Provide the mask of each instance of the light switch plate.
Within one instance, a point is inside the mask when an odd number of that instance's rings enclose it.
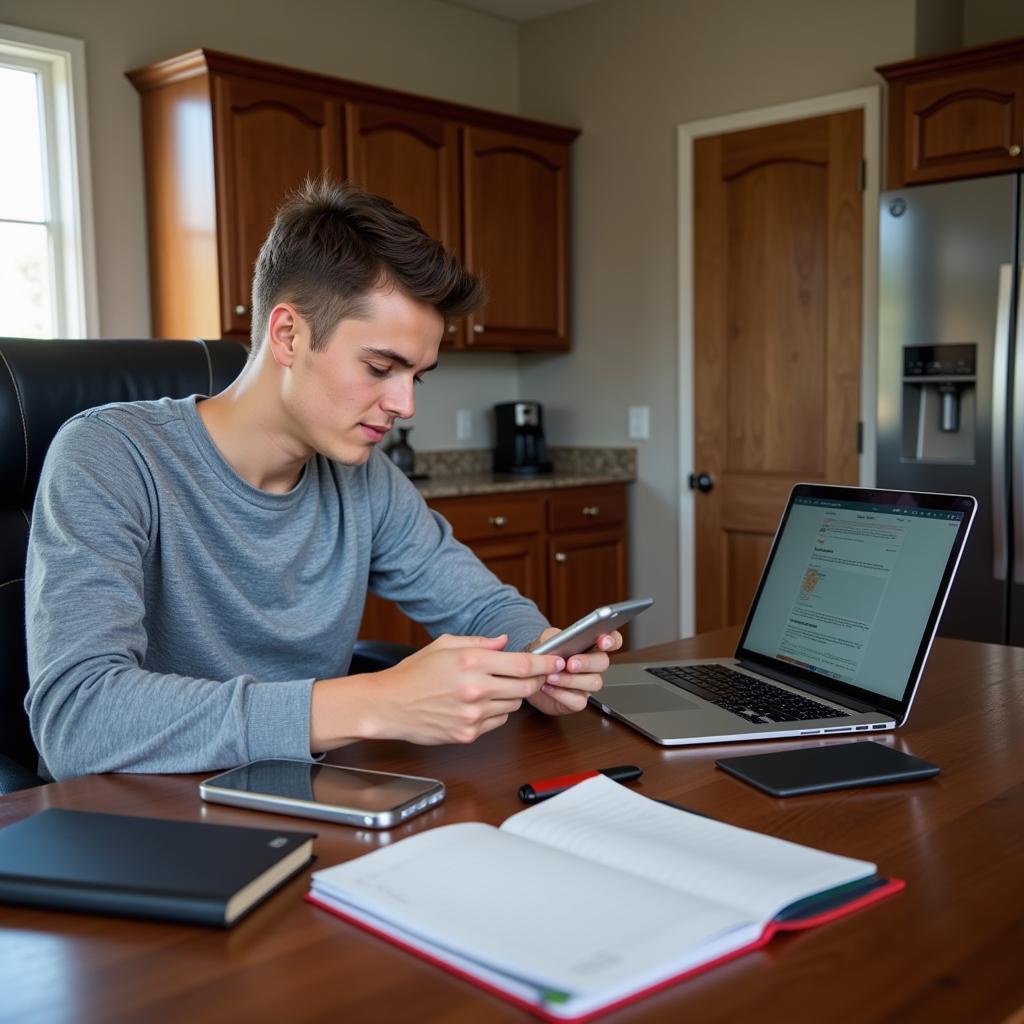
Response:
[[[628,423],[628,437],[633,440],[647,440],[650,436],[650,410],[648,406],[633,406],[629,408]]]

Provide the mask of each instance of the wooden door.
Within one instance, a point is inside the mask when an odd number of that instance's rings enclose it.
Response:
[[[417,218],[426,232],[443,243],[450,250],[460,256],[458,126],[435,116],[372,103],[349,103],[346,112],[348,178],[368,190],[387,197],[400,209]],[[447,347],[461,347],[463,340],[463,324],[448,324],[443,344]]]
[[[468,343],[473,347],[524,350],[569,348],[568,301],[568,147],[507,132],[467,127],[463,129],[463,217],[467,267],[486,278],[490,297],[485,307],[469,319]]]
[[[284,196],[308,178],[326,174],[340,179],[343,171],[342,106],[327,95],[274,81],[216,76],[214,80],[217,175],[218,237],[220,252],[221,304],[224,335],[248,337],[250,325],[250,301],[252,274],[256,258]]]
[[[694,147],[694,337],[695,467],[711,490],[696,490],[696,624],[698,633],[743,621],[790,489],[795,482],[857,483],[860,385],[862,240],[862,195],[859,182],[863,132],[862,112],[854,111],[696,140]]]

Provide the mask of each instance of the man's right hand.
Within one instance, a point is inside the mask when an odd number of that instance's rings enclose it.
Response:
[[[392,668],[374,673],[318,681],[313,688],[311,715],[311,751],[318,752],[359,739],[400,739],[421,744],[468,743],[505,723],[509,715],[542,687],[547,676],[564,670],[564,660],[557,656],[505,651],[507,635],[493,638],[443,635]]]

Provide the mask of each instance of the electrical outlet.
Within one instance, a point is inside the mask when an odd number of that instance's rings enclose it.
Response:
[[[465,409],[458,409],[456,412],[456,439],[459,441],[467,441],[471,440],[472,434],[472,423],[471,410]]]
[[[635,406],[629,407],[628,422],[628,437],[633,440],[648,440],[650,436],[650,410],[648,406]]]

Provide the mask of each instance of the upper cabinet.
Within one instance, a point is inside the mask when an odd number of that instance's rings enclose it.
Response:
[[[971,48],[951,54],[878,67],[889,86],[888,188],[953,179],[1024,170],[1024,39]]]
[[[417,218],[425,230],[457,255],[462,256],[458,147],[460,125],[442,117],[374,103],[348,103],[346,109],[347,131],[347,177],[368,190],[388,197],[399,208]],[[465,324],[452,322],[446,326],[445,347],[461,347],[465,339]]]
[[[569,349],[567,256],[568,212],[568,148],[513,133],[467,127],[463,134],[463,199],[466,263],[472,271],[483,275],[489,286],[488,304],[468,320],[468,344],[481,349]]]
[[[216,194],[218,248],[220,253],[221,317],[225,335],[249,337],[252,271],[261,245],[284,194],[300,185],[308,175],[341,175],[341,108],[335,100],[315,91],[244,78],[217,76],[213,78],[214,144],[217,183]]]
[[[127,74],[142,96],[152,302],[152,330],[156,337],[220,336],[247,339],[250,331],[250,290],[254,262],[282,198],[310,175],[346,178],[389,198],[487,280],[489,304],[467,322],[446,325],[445,347],[513,351],[568,349],[568,169],[573,130],[200,49]]]

